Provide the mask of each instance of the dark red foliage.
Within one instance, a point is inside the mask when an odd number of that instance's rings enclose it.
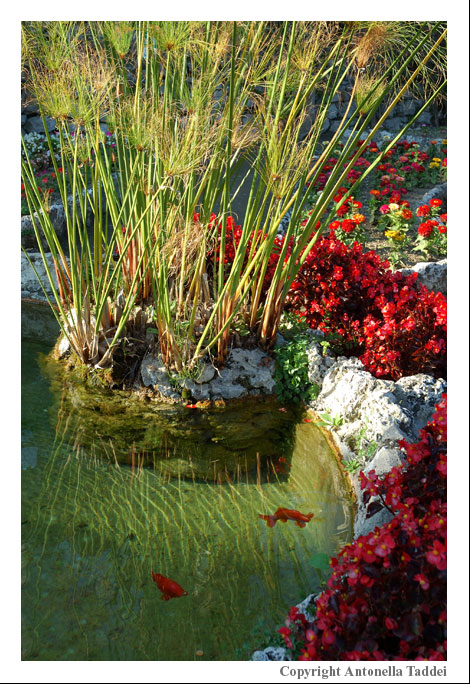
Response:
[[[287,305],[289,309],[306,318],[308,326],[341,336],[342,344],[341,353],[358,356],[365,366],[374,376],[396,380],[403,376],[427,372],[437,377],[446,377],[446,297],[440,293],[431,292],[416,282],[417,274],[405,275],[399,272],[391,273],[388,261],[381,261],[378,255],[371,251],[363,253],[363,247],[356,242],[351,249],[331,235],[319,240],[308,255],[290,290]]]
[[[447,450],[447,401],[444,395],[432,420],[420,433],[420,441],[412,445],[403,440],[398,443],[408,453],[405,466],[396,467],[383,477],[378,477],[374,471],[361,475],[361,486],[365,503],[369,505],[369,515],[385,505],[394,516],[390,522],[347,545],[330,563],[333,570],[327,589],[316,599],[316,615],[311,623],[293,607],[285,624],[279,631],[283,635],[286,645],[299,660],[444,660],[446,656],[446,530],[447,516],[445,495]]]

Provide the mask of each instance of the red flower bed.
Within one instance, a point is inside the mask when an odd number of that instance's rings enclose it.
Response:
[[[385,507],[393,513],[393,519],[388,523],[348,545],[330,562],[333,570],[327,589],[316,599],[316,615],[311,623],[295,608],[291,609],[285,626],[278,631],[284,636],[285,644],[299,660],[444,660],[446,656],[446,503],[445,495],[447,451],[446,395],[444,395],[433,418],[420,433],[420,441],[415,444],[399,441],[407,454],[407,464],[394,468],[381,479],[371,470],[367,475],[361,474],[364,503],[368,504],[368,516]]]
[[[425,287],[416,283],[417,274],[405,275],[399,272],[391,273],[388,261],[383,261],[373,252],[363,252],[363,247],[356,242],[351,249],[331,235],[327,238],[320,239],[308,255],[289,293],[288,308],[305,317],[310,327],[317,328],[341,338],[339,351],[344,354],[358,356],[368,371],[375,376],[396,380],[403,376],[418,373],[429,373],[437,377],[445,377],[446,337],[446,299],[444,295],[428,291]]]

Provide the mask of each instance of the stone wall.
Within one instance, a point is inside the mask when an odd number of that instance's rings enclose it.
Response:
[[[384,128],[393,133],[397,132],[406,125],[409,121],[423,106],[424,100],[407,91],[392,111],[383,124]],[[322,130],[322,134],[332,134],[337,130],[346,111],[352,87],[350,80],[340,93],[335,95],[327,113],[327,117]],[[446,126],[447,117],[445,104],[437,105],[433,103],[418,117],[414,125]],[[385,111],[385,105],[381,104],[369,123],[369,128],[375,124]],[[354,101],[349,111],[349,115],[357,109]],[[317,94],[315,101],[321,101]]]
[[[389,132],[398,132],[418,111],[422,107],[424,100],[407,91],[386,120],[384,126]],[[326,137],[337,130],[347,107],[352,87],[351,79],[345,79],[340,90],[335,95],[327,113],[322,132]],[[44,133],[44,127],[37,107],[22,89],[21,100],[22,104],[21,111],[21,124],[22,134],[33,132]],[[447,121],[446,104],[433,104],[418,117],[416,124],[420,125],[445,126]],[[314,92],[310,98],[308,109],[308,115],[302,130],[303,136],[307,133],[316,116],[321,98],[321,92]],[[385,106],[381,105],[371,121],[371,125],[375,124],[385,110]],[[48,128],[51,132],[55,127],[54,119],[46,118]],[[355,102],[351,106],[349,114],[353,113],[356,109]]]

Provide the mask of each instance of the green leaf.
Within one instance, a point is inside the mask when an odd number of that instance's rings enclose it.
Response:
[[[321,571],[326,571],[330,569],[330,556],[327,554],[322,552],[318,552],[309,558],[309,562],[312,567]]]

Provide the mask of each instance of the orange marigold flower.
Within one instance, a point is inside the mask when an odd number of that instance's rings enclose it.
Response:
[[[356,223],[356,224],[360,224],[364,222],[365,220],[365,216],[359,213],[355,214],[354,214],[352,218]]]

